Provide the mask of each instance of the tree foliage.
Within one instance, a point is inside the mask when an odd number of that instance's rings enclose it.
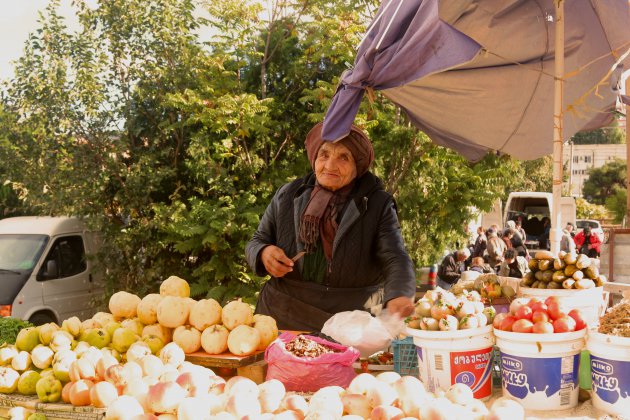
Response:
[[[226,300],[239,295],[253,300],[264,279],[255,277],[245,263],[243,251],[274,191],[284,183],[310,170],[302,143],[312,124],[322,119],[334,93],[339,76],[352,61],[369,17],[375,12],[376,1],[275,0],[263,5],[245,0],[204,2],[205,18],[196,15],[193,0],[99,0],[96,9],[83,0],[73,2],[80,28],[71,32],[58,12],[60,0],[52,0],[40,18],[40,26],[28,39],[12,80],[5,83],[0,114],[0,174],[12,189],[22,211],[37,214],[74,214],[88,217],[95,229],[103,230],[105,247],[99,257],[107,269],[111,289],[126,288],[142,294],[155,289],[161,280],[174,273],[191,281],[193,295]],[[487,211],[495,199],[514,189],[541,189],[549,162],[525,164],[491,154],[475,165],[451,151],[434,145],[425,135],[413,129],[399,109],[378,94],[373,102],[364,100],[356,120],[372,137],[377,158],[373,169],[396,198],[405,241],[417,266],[433,263],[462,236],[473,207]],[[198,40],[198,33],[212,33],[209,43]]]
[[[589,178],[584,182],[583,189],[583,194],[586,199],[591,202],[603,205],[608,197],[609,197],[619,188],[626,188],[627,167],[626,162],[616,157],[615,159],[598,168],[589,169]]]
[[[575,144],[625,144],[625,137],[623,131],[618,126],[616,120],[613,127],[608,128],[604,128],[581,132],[576,133],[572,138],[572,142]]]
[[[582,198],[576,198],[576,219],[592,219],[601,220],[607,218],[607,213],[606,209],[603,205],[593,204],[589,202]]]
[[[615,223],[622,223],[627,215],[627,195],[628,193],[626,188],[616,187],[613,192],[610,196],[606,198],[605,203],[607,209],[614,217],[613,219]],[[626,228],[628,221],[626,218]]]

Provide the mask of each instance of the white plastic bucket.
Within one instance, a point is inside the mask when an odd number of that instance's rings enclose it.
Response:
[[[603,295],[603,287],[597,287],[589,289],[539,289],[533,288],[519,287],[518,297],[536,297],[544,300],[550,296],[554,296],[558,297],[561,304],[566,310],[567,314],[572,309],[580,309],[588,328],[596,328],[599,324],[599,319],[603,312],[606,306]]]
[[[607,335],[590,330],[587,340],[587,348],[591,354],[591,361],[592,395],[594,407],[608,414],[615,416],[630,416],[630,338]]]
[[[492,388],[492,365],[494,338],[491,325],[480,328],[452,331],[427,331],[408,328],[406,333],[413,338],[418,357],[419,377],[432,393],[438,389],[447,390],[453,383],[463,383],[470,386],[476,399],[486,399],[491,396]]]
[[[528,410],[560,410],[574,408],[578,403],[578,374],[580,353],[585,344],[586,329],[574,332],[547,334],[518,333],[495,330],[497,345],[500,351],[502,387],[503,395],[518,401]]]

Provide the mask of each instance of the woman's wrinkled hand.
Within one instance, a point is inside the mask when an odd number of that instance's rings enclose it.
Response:
[[[396,314],[403,318],[410,316],[414,311],[413,299],[403,296],[389,300],[386,304],[386,308],[390,314]]]
[[[281,278],[293,270],[294,262],[286,256],[285,252],[280,248],[273,245],[269,245],[263,249],[261,256],[261,260],[267,272],[274,277]]]

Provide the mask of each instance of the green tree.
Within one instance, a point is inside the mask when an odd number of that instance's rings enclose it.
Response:
[[[143,295],[172,273],[190,280],[194,297],[211,296],[223,301],[239,295],[253,300],[264,279],[255,277],[245,263],[243,251],[274,191],[282,184],[310,170],[303,148],[304,137],[315,121],[321,121],[335,91],[339,76],[353,57],[376,1],[276,0],[262,5],[243,0],[204,3],[208,18],[195,17],[193,0],[100,0],[97,8],[82,0],[73,2],[80,29],[71,33],[58,13],[59,0],[52,0],[42,15],[39,28],[29,37],[12,79],[5,86],[1,114],[0,169],[25,207],[37,214],[75,214],[89,217],[95,228],[105,231],[102,255],[112,290],[126,288]],[[355,122],[369,132],[378,156],[373,169],[397,199],[403,234],[417,266],[437,262],[444,251],[461,239],[473,206],[485,211],[531,171],[510,158],[491,155],[474,165],[451,151],[434,145],[425,135],[412,128],[399,108],[377,94],[374,101],[364,100]],[[211,41],[202,44],[196,34],[205,31],[213,34]]]
[[[572,138],[572,142],[575,144],[625,144],[625,137],[623,131],[619,128],[616,119],[612,127],[598,129],[576,133]]]
[[[576,218],[581,219],[594,219],[601,220],[607,217],[606,207],[602,205],[593,204],[589,202],[582,198],[576,198]]]
[[[610,196],[606,198],[605,204],[607,209],[614,215],[614,223],[622,223],[624,219],[627,215],[627,189],[616,186],[613,190],[613,192]],[[626,225],[628,222],[626,219]]]
[[[589,178],[584,182],[583,189],[583,196],[589,201],[596,204],[605,204],[605,200],[613,194],[616,188],[625,188],[627,176],[626,162],[618,158],[608,162],[599,168],[594,168],[589,170]]]

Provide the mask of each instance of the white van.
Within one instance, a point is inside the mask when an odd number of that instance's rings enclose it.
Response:
[[[78,218],[64,217],[13,217],[0,220],[0,281],[2,288],[0,295],[0,314],[28,320],[36,325],[51,322],[59,323],[72,316],[77,316],[81,319],[87,319],[94,313],[93,304],[104,292],[103,281],[93,273],[93,263],[87,256],[96,252],[98,244],[95,234],[87,231],[83,223]]]
[[[541,249],[539,239],[543,232],[543,217],[551,218],[551,212],[553,204],[553,197],[552,193],[544,192],[511,192],[508,197],[501,218],[502,222],[501,227],[505,227],[508,220],[515,220],[520,216],[522,220],[522,226],[527,234],[526,245],[529,249],[536,250]],[[574,197],[561,197],[561,210],[562,230],[569,221],[575,226],[576,222],[576,205]],[[493,211],[483,215],[483,219],[484,227],[488,227],[486,220],[497,220],[497,211],[501,214],[501,207],[496,205]]]

